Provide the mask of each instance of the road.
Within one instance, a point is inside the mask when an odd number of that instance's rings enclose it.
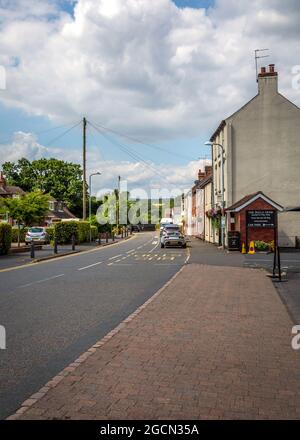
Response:
[[[190,249],[160,249],[156,233],[139,233],[132,239],[110,247],[105,247],[88,252],[11,270],[0,272],[0,324],[6,328],[7,338],[7,350],[0,350],[0,418],[2,419],[14,412],[25,399],[38,390],[55,375],[106,334],[148,299],[174,275],[187,260]]]

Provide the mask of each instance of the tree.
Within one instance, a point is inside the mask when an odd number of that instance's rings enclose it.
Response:
[[[26,226],[31,226],[35,224],[39,224],[44,221],[47,212],[49,207],[49,195],[41,194],[43,193],[37,191],[35,192],[29,193],[18,198],[9,198],[4,200],[4,204],[8,211],[11,218],[16,221],[18,226],[19,232],[21,225]],[[18,246],[20,246],[20,232],[18,235]]]
[[[80,165],[53,158],[49,159],[44,158],[30,162],[27,158],[22,158],[15,163],[11,162],[7,162],[3,164],[3,170],[7,180],[8,184],[19,186],[25,191],[29,192],[40,191],[45,194],[49,194],[58,200],[65,202],[70,210],[80,218],[82,211],[82,170]]]

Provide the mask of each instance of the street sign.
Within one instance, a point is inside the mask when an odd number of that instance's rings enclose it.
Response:
[[[247,212],[247,227],[250,228],[275,228],[276,225],[275,220],[275,211],[271,210],[250,210],[248,211]]]

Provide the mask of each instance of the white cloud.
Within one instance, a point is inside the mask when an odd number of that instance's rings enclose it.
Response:
[[[0,64],[4,64],[8,69],[7,90],[1,97],[6,104],[23,108],[31,114],[44,115],[60,121],[72,121],[85,115],[110,127],[156,141],[199,134],[210,131],[225,117],[240,106],[256,92],[253,53],[255,48],[270,47],[272,56],[270,60],[278,64],[282,92],[299,104],[300,100],[299,93],[291,88],[291,68],[300,61],[299,35],[300,5],[299,0],[278,0],[243,2],[239,0],[217,0],[216,6],[207,13],[202,9],[179,9],[169,0],[79,0],[76,6],[74,19],[58,9],[58,1],[21,0],[5,1],[1,0],[0,9],[4,18],[0,28]]]
[[[105,188],[110,188],[112,189],[117,187],[117,176],[121,176],[124,181],[126,180],[128,185],[128,189],[140,188],[144,188],[148,190],[152,188],[165,188],[169,190],[177,187],[181,191],[188,189],[197,176],[198,169],[202,168],[210,162],[208,160],[192,161],[182,166],[169,164],[156,165],[151,162],[145,163],[139,162],[104,160],[96,147],[89,150],[89,163],[92,164],[87,171],[87,175],[100,171],[102,176],[93,178],[93,185],[94,193],[99,190]],[[80,163],[80,156],[76,150],[65,150],[46,147],[38,143],[35,135],[31,133],[18,132],[14,134],[12,143],[8,145],[0,145],[1,155],[0,162],[0,166],[6,161],[15,162],[21,158],[25,157],[30,161],[39,159],[43,157],[49,158],[54,157],[63,160]]]

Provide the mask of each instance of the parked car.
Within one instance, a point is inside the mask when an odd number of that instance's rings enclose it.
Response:
[[[31,227],[26,234],[25,238],[25,242],[26,244],[30,244],[32,242],[36,242],[42,244],[46,244],[50,243],[50,238],[45,227]]]
[[[187,244],[185,236],[181,233],[180,227],[177,225],[171,224],[167,224],[169,225],[165,225],[161,232],[160,243],[162,248],[169,246],[179,246],[183,248],[186,248]]]
[[[131,225],[131,231],[134,232],[141,232],[142,228],[141,226],[137,224],[138,225]]]

